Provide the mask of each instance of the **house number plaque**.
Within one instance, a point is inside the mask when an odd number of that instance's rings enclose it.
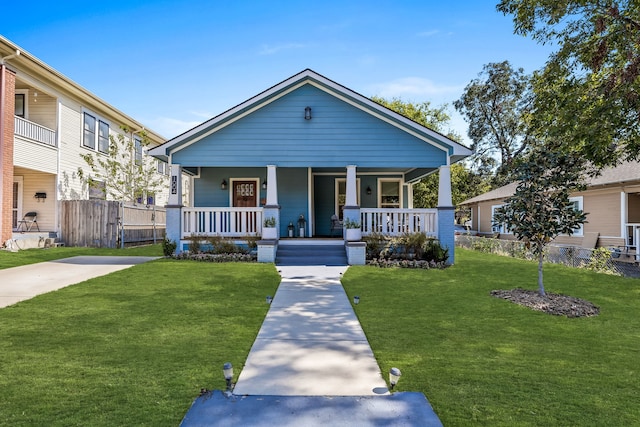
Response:
[[[178,191],[178,186],[177,179],[178,177],[174,175],[172,175],[171,178],[171,194],[176,195]]]

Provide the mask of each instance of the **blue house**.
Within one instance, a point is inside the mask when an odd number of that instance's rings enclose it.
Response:
[[[438,238],[444,246],[451,248],[449,262],[453,263],[454,229],[454,208],[451,201],[450,165],[470,155],[469,149],[430,129],[410,120],[311,70],[307,69],[281,82],[248,100],[151,150],[150,154],[171,164],[170,200],[167,209],[167,234],[169,239],[179,242],[177,252],[184,250],[187,237],[194,235],[216,235],[239,238],[249,235],[261,236],[257,255],[260,261],[273,262],[279,239],[302,236],[306,238],[337,235],[344,238],[350,264],[364,263],[364,249],[359,237],[374,232],[396,235],[406,232],[423,232]],[[413,184],[427,175],[440,171],[438,209],[413,209]],[[181,181],[186,176],[193,181],[187,207],[183,202]],[[336,223],[357,231],[355,237],[347,236]],[[263,226],[275,221],[275,229]]]

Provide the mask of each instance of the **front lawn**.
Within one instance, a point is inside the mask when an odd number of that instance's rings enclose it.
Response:
[[[495,426],[586,425],[640,425],[640,362],[640,279],[627,279],[549,264],[544,265],[546,290],[589,300],[600,307],[600,316],[570,319],[537,312],[489,295],[490,290],[521,288],[537,289],[537,263],[460,249],[456,249],[456,266],[443,270],[382,269],[367,267],[350,268],[342,281],[349,296],[360,295],[360,303],[356,311],[384,374],[392,367],[399,367],[403,374],[398,385],[399,391],[419,391],[425,394],[445,426],[484,425]]]
[[[97,248],[69,247],[61,247],[42,249],[42,248],[23,250],[16,252],[12,252],[0,250],[0,269],[9,268],[24,265],[82,255],[121,256],[163,256],[161,244],[150,245],[121,249]]]
[[[280,279],[272,264],[218,264],[187,261],[159,260],[140,265],[34,298],[0,310],[0,425],[23,426],[111,426],[122,425],[177,426],[202,388],[225,389],[222,366],[225,361],[232,362],[239,373],[268,309],[264,296],[274,294]]]

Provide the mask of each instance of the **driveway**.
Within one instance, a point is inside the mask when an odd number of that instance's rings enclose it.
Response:
[[[101,276],[130,267],[134,265],[157,259],[157,257],[127,256],[78,256],[56,260],[0,270],[0,308],[6,307],[41,294],[57,290],[70,285],[79,283],[92,278]]]

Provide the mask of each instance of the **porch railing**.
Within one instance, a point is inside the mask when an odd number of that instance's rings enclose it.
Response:
[[[634,250],[636,255],[636,260],[640,260],[640,223],[628,223],[624,225],[626,230],[625,241],[625,245],[628,250]]]
[[[19,136],[24,137],[43,144],[53,147],[57,147],[56,136],[56,132],[53,130],[30,121],[18,116],[15,116],[14,127],[15,125],[14,133]]]
[[[238,237],[250,235],[261,235],[263,216],[263,209],[258,207],[253,208],[241,207],[243,208],[227,207],[190,207],[188,208],[182,208],[182,229],[181,236],[184,240],[192,235],[207,236]]]
[[[387,235],[399,235],[406,233],[422,232],[432,236],[437,236],[437,209],[396,209],[374,208],[360,208],[361,215],[362,235],[368,235],[375,232]]]

